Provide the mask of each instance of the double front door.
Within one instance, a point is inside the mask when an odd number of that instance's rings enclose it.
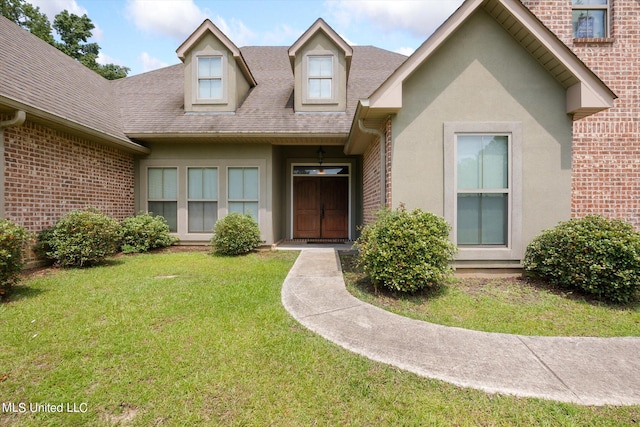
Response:
[[[321,176],[306,177],[294,176],[293,181],[293,230],[294,238],[318,238],[332,239],[349,237],[348,205],[349,199],[348,185],[349,179],[345,176],[333,176],[329,177]]]

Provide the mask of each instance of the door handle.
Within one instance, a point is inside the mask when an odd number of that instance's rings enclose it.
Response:
[[[324,202],[321,206],[321,219],[323,219],[325,214],[325,211]]]

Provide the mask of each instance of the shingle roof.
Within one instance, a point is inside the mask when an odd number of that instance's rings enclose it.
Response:
[[[144,136],[203,134],[214,135],[244,135],[248,138],[271,135],[286,136],[334,135],[344,139],[349,131],[358,100],[367,97],[405,60],[405,56],[370,46],[355,46],[347,90],[348,97],[346,113],[305,113],[297,114],[293,111],[291,99],[294,86],[294,78],[290,65],[286,47],[260,47],[241,47],[241,52],[257,82],[257,86],[253,88],[246,99],[234,114],[223,113],[185,114],[183,107],[184,74],[182,64],[115,81],[114,85],[120,101],[125,133],[144,140]]]
[[[35,117],[66,126],[80,132],[85,132],[95,137],[102,138],[132,149],[142,148],[132,143],[124,134],[117,100],[110,82],[60,51],[0,15],[0,103],[15,108],[24,109],[31,117]]]
[[[227,137],[252,139],[270,137],[285,141],[288,137],[293,144],[301,138],[334,138],[335,143],[344,143],[349,132],[358,100],[369,96],[407,57],[371,46],[354,46],[353,55],[347,90],[347,110],[341,113],[294,113],[292,105],[294,79],[288,56],[288,47],[246,47],[239,49],[257,83],[235,113],[184,113],[184,72],[181,64],[114,81],[108,81],[58,50],[0,16],[0,105],[23,109],[31,116],[49,121],[136,149],[143,149],[129,138],[137,139],[184,136]]]

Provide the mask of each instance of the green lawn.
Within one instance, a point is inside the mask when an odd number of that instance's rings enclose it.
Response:
[[[453,279],[450,283],[412,295],[393,294],[382,289],[375,289],[366,276],[353,265],[353,255],[341,254],[343,269],[348,290],[359,299],[400,315],[443,325],[483,331],[525,335],[610,337],[623,336],[640,336],[640,305],[638,301],[623,306],[607,304],[579,295],[553,288],[543,283],[521,278],[467,278]]]
[[[102,267],[80,270],[56,270],[28,278],[15,291],[11,301],[0,306],[0,397],[4,413],[0,412],[0,425],[35,426],[86,425],[168,425],[267,425],[290,426],[329,425],[377,426],[384,425],[523,425],[633,425],[640,417],[640,407],[587,407],[540,400],[489,394],[419,377],[357,356],[329,342],[300,326],[283,308],[280,301],[281,285],[297,254],[288,252],[258,253],[238,258],[223,258],[197,252],[118,257]],[[30,412],[30,405],[74,405],[85,413]],[[26,405],[25,413],[10,413],[10,403]]]

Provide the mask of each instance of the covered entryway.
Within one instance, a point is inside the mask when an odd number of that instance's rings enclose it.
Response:
[[[305,170],[306,174],[302,176],[294,174],[293,179],[293,238],[300,239],[349,239],[349,176],[336,173],[345,169],[347,167],[338,167],[336,168],[323,168],[320,173],[314,173],[309,169]]]

